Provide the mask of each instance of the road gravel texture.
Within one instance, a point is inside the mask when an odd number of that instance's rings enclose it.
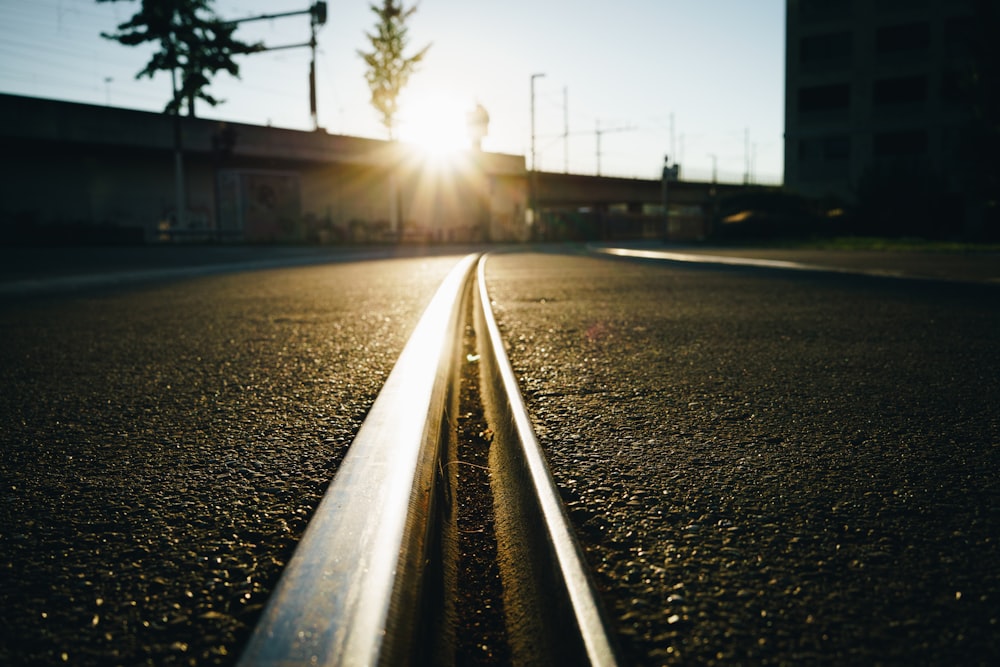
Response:
[[[231,665],[309,518],[427,303],[457,257],[385,261],[232,274],[143,289],[0,304],[0,626],[0,665]]]
[[[528,408],[630,664],[999,664],[1000,658],[1000,364],[998,291],[995,287],[749,270],[710,269],[552,254],[491,255],[486,268],[489,290]]]

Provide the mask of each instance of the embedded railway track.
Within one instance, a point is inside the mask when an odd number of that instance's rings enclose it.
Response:
[[[485,257],[468,255],[451,271],[425,312],[356,437],[286,569],[240,659],[240,665],[553,664],[616,665],[616,649],[582,555],[537,442],[491,310],[484,278]]]

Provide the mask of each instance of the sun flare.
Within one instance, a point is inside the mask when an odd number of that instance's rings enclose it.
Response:
[[[466,115],[469,105],[457,98],[441,94],[426,94],[403,101],[400,106],[399,131],[400,140],[416,147],[428,158],[437,161],[446,161],[456,157],[469,148],[470,144]]]

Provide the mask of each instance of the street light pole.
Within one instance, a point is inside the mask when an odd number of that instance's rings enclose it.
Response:
[[[545,76],[544,72],[530,75],[530,101],[531,107],[530,111],[531,145],[530,149],[531,155],[531,167],[529,187],[529,205],[530,215],[529,222],[534,223],[537,191],[536,144],[535,117],[535,80]]]
[[[179,102],[174,111],[173,116],[175,171],[175,216],[174,223],[175,229],[185,230],[187,225],[186,212],[185,180],[183,158],[183,140]],[[176,64],[171,70],[173,97],[174,101],[178,99],[177,69]],[[174,241],[177,237],[172,236],[170,240]]]
[[[535,118],[535,80],[545,76],[544,72],[531,75],[531,125],[531,167],[532,171],[536,171],[536,141]]]
[[[259,51],[271,51],[305,47],[310,47],[311,53],[309,76],[309,92],[310,114],[314,131],[319,129],[317,109],[316,70],[316,49],[317,45],[316,34],[318,26],[326,25],[327,17],[327,1],[316,1],[307,10],[292,11],[273,14],[265,14],[227,21],[226,24],[235,25],[252,21],[267,20],[309,14],[311,35],[309,42],[273,47],[263,47]]]
[[[600,127],[600,122],[598,118],[595,122],[596,150],[596,175],[601,176],[601,139],[602,133]]]
[[[310,27],[311,29],[311,36],[309,44],[311,52],[311,57],[309,75],[309,90],[310,112],[314,131],[319,129],[317,105],[316,68],[316,48],[317,44],[316,37],[317,19],[315,14],[312,14]]]

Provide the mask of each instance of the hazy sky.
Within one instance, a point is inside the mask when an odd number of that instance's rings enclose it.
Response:
[[[405,93],[411,114],[404,138],[430,122],[431,114],[451,126],[462,126],[465,112],[479,101],[491,116],[486,150],[528,155],[530,148],[530,77],[537,72],[546,76],[536,80],[536,149],[539,169],[563,172],[567,159],[570,172],[594,174],[598,167],[597,128],[601,127],[600,173],[607,175],[658,179],[665,153],[679,157],[685,178],[709,180],[715,155],[720,180],[741,180],[748,157],[757,182],[780,183],[783,169],[784,1],[773,0],[422,0],[410,21],[410,52],[431,42],[431,50]],[[159,111],[171,96],[168,76],[136,80],[151,50],[125,47],[99,37],[133,15],[140,2],[97,3],[93,0],[0,0],[0,92]],[[318,122],[331,133],[380,138],[385,135],[370,105],[363,62],[356,52],[369,46],[365,34],[377,21],[366,0],[329,0],[329,22],[318,31]],[[227,101],[215,108],[200,104],[198,116],[311,130],[308,103],[308,48],[242,56],[240,80],[218,75],[209,91]],[[236,33],[240,38],[275,46],[309,41],[307,15],[245,24]],[[215,10],[226,19],[307,9],[313,0],[216,0]],[[568,142],[562,137],[566,128],[564,99],[568,99]]]

